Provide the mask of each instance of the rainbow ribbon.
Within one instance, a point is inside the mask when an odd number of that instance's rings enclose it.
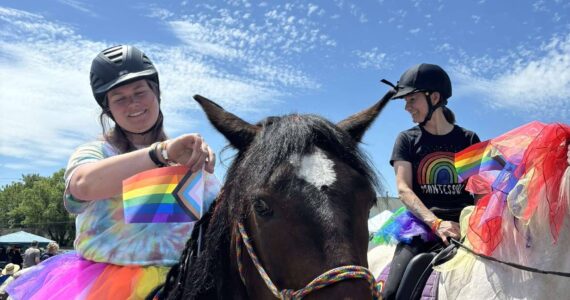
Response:
[[[123,195],[124,215],[126,223],[164,223],[193,222],[198,220],[207,210],[217,195],[220,189],[220,184],[213,174],[202,171],[194,173],[190,172],[188,167],[181,166],[169,167],[154,169],[137,174],[123,181]]]

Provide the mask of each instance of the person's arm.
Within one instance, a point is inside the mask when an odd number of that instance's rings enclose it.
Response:
[[[75,198],[85,201],[89,201],[109,198],[122,193],[122,181],[136,174],[149,169],[156,168],[156,166],[149,156],[149,147],[142,149],[119,155],[114,156],[90,163],[86,163],[77,167],[70,179],[68,189],[69,193]],[[166,144],[166,149],[168,154],[169,160],[175,163],[187,166],[194,172],[198,171],[205,163],[205,170],[213,174],[215,161],[214,153],[198,134],[187,134],[174,139],[168,140]]]
[[[410,162],[406,161],[394,161],[394,167],[398,192],[399,197],[406,207],[418,218],[431,227],[433,226],[438,219],[436,215],[432,211],[428,209],[414,192],[412,188],[412,166]],[[459,238],[460,236],[459,225],[455,222],[442,220],[435,232],[447,245],[446,237]]]
[[[567,157],[567,162],[569,166],[570,164],[570,143],[568,146]]]

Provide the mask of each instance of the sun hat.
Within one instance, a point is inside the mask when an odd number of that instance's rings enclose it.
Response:
[[[20,270],[20,266],[16,264],[10,263],[6,265],[2,271],[2,275],[12,275]]]

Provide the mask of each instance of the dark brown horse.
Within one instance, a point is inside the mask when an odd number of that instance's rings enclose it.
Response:
[[[325,299],[371,299],[376,291],[373,278],[367,268],[368,229],[367,224],[369,211],[376,202],[377,180],[368,160],[357,147],[362,137],[392,95],[388,94],[375,105],[335,125],[319,116],[294,114],[280,117],[270,117],[255,125],[247,123],[206,98],[199,96],[194,97],[201,106],[216,129],[224,135],[238,152],[227,173],[222,192],[208,213],[197,224],[178,265],[171,270],[160,298],[167,299]]]

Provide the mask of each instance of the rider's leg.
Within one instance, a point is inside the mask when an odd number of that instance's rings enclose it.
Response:
[[[384,286],[382,294],[384,300],[394,300],[402,278],[408,264],[414,256],[424,251],[425,248],[422,240],[418,237],[414,237],[410,244],[399,243],[396,248],[391,265],[389,274]]]

